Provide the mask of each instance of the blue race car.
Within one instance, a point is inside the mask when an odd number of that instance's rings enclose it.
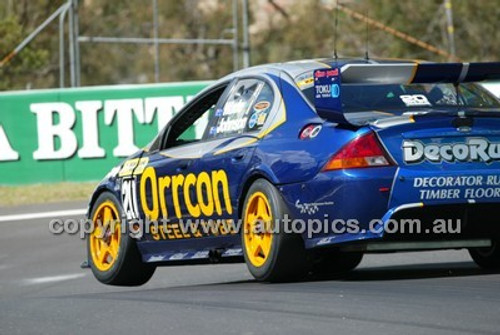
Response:
[[[252,276],[261,281],[284,281],[310,274],[330,275],[355,269],[364,253],[467,248],[477,264],[485,268],[500,268],[500,223],[497,216],[500,202],[500,102],[475,82],[500,78],[500,63],[432,63],[355,59],[320,59],[252,67],[226,76],[201,92],[179,111],[151,143],[111,171],[96,189],[90,200],[88,215],[95,228],[87,238],[88,262],[96,278],[103,283],[114,285],[141,285],[150,279],[157,266],[245,261]]]

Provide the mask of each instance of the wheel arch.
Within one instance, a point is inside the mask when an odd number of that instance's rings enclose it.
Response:
[[[89,201],[87,208],[87,217],[90,218],[91,213],[96,201],[101,194],[108,192],[112,194],[118,198],[120,201],[120,197],[116,194],[118,193],[114,191],[110,185],[106,184],[99,184],[92,194]]]
[[[237,209],[238,219],[242,219],[243,210],[243,206],[245,201],[245,199],[251,186],[256,180],[260,179],[264,179],[273,184],[274,184],[272,178],[270,178],[267,174],[262,171],[257,171],[248,176],[248,177],[243,184],[239,193]]]

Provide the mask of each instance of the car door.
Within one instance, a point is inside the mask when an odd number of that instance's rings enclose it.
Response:
[[[228,190],[223,187],[223,183],[213,186],[213,197],[215,201],[215,216],[224,220],[231,220],[227,226],[234,233],[239,229],[238,222],[238,209],[240,192],[257,144],[259,140],[259,135],[271,112],[275,101],[273,88],[264,79],[250,78],[242,78],[236,82],[217,108],[216,112],[208,124],[204,138],[207,143],[213,141],[220,143],[215,148],[205,153],[199,161],[200,168],[204,171],[210,171],[217,174],[227,182]],[[228,234],[223,242],[229,245],[240,245],[238,234]]]
[[[234,81],[222,90],[215,92],[213,96],[199,99],[182,111],[169,124],[161,137],[161,144],[152,146],[152,151],[148,153],[148,163],[141,176],[137,186],[141,205],[145,217],[151,219],[167,219],[167,231],[153,231],[149,239],[169,241],[171,251],[229,248],[240,243],[236,225],[232,225],[227,221],[238,222],[238,193],[257,143],[259,134],[273,106],[274,96],[272,88],[262,80],[248,78]]]
[[[142,157],[145,167],[138,172],[137,181],[138,204],[141,209],[141,218],[155,224],[158,220],[161,229],[155,228],[147,238],[157,240],[182,240],[195,237],[184,231],[180,225],[182,220],[199,218],[202,213],[197,196],[197,184],[200,184],[200,178],[205,179],[205,174],[200,176],[197,160],[212,146],[202,141],[210,117],[214,114],[217,103],[231,84],[225,83],[196,98],[174,117],[150,147],[149,151]],[[206,183],[202,179],[201,184]]]

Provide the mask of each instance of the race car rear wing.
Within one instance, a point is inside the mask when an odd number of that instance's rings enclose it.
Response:
[[[494,62],[490,63],[416,63],[386,64],[350,64],[344,65],[341,69],[342,82],[352,84],[391,84],[446,83],[477,82],[489,80],[500,80],[500,62]]]
[[[347,64],[339,68],[329,68],[314,70],[314,84],[315,106],[319,116],[334,122],[350,125],[355,125],[347,119],[346,114],[342,107],[342,84],[359,85],[416,84],[449,83],[477,82],[489,80],[500,80],[500,61],[490,63],[403,63],[381,64]]]

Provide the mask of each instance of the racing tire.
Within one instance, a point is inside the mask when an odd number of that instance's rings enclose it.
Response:
[[[336,249],[326,249],[319,251],[316,255],[316,261],[313,263],[312,270],[313,275],[323,277],[339,276],[344,275],[353,270],[361,263],[364,254],[360,252],[342,252]]]
[[[91,211],[90,218],[94,225],[93,231],[87,235],[87,246],[88,260],[91,270],[98,281],[104,284],[119,286],[138,286],[144,284],[151,278],[157,266],[150,264],[143,263],[135,240],[129,234],[128,224],[123,227],[123,223],[120,219],[125,217],[122,207],[116,197],[108,191],[100,195],[95,202]],[[99,228],[97,220],[100,220],[102,228]]]
[[[247,193],[243,207],[241,236],[244,258],[248,268],[253,277],[259,281],[276,282],[292,281],[305,277],[308,271],[307,255],[302,237],[298,234],[285,232],[283,219],[288,210],[279,192],[274,185],[264,179],[258,179],[251,186]],[[262,233],[254,230],[258,224],[272,230]],[[274,229],[276,224],[280,224],[279,230]]]
[[[491,270],[500,270],[500,239],[494,239],[491,247],[481,248],[470,248],[469,253],[476,264],[480,267],[484,269]]]

